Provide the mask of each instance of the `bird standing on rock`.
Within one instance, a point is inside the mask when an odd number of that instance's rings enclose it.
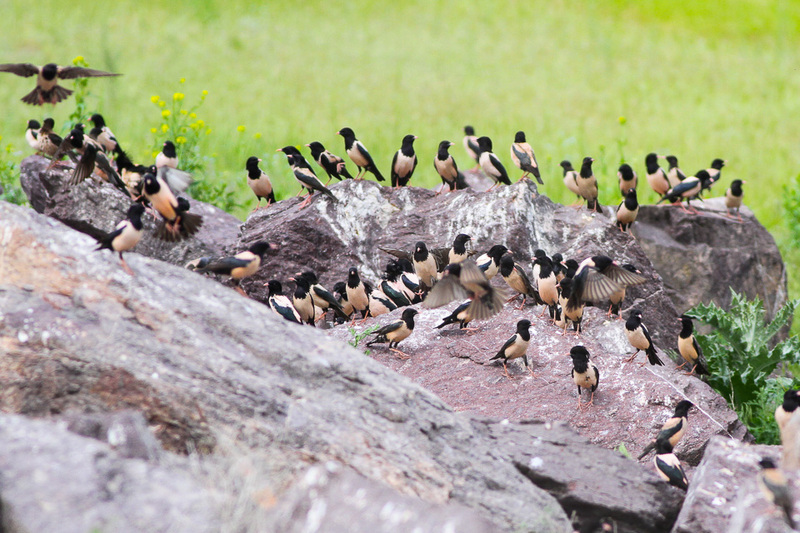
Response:
[[[459,171],[456,163],[453,157],[448,151],[454,143],[450,141],[444,140],[440,142],[437,154],[434,160],[434,166],[437,172],[440,176],[442,180],[443,186],[447,186],[451,192],[457,189],[461,189],[466,188],[466,183],[463,176]],[[438,196],[444,189],[444,187],[437,192]]]
[[[308,282],[310,287],[310,293],[315,306],[324,312],[329,308],[333,309],[338,318],[346,319],[350,316],[344,312],[342,307],[333,294],[320,284],[317,276],[315,272],[309,270],[297,275],[305,278]]]
[[[768,458],[763,458],[758,462],[761,469],[758,479],[759,488],[766,499],[781,509],[785,520],[792,530],[797,529],[793,518],[794,504],[794,499],[788,481],[772,459]]]
[[[260,169],[259,164],[262,160],[254,156],[250,156],[246,162],[247,178],[247,183],[257,198],[257,205],[256,210],[260,209],[260,200],[265,199],[268,201],[266,207],[269,207],[272,203],[276,201],[272,184],[268,176],[264,171]]]
[[[241,288],[239,284],[241,279],[251,276],[257,272],[260,267],[265,253],[270,250],[274,250],[276,248],[265,241],[257,241],[246,250],[231,257],[222,258],[208,263],[204,266],[195,270],[197,272],[211,272],[231,277],[236,282],[235,290],[244,296],[248,296]]]
[[[654,458],[654,465],[659,476],[670,484],[684,490],[688,490],[688,481],[684,471],[680,462],[673,452],[673,448],[668,439],[657,439],[655,447],[656,449],[656,454]]]
[[[141,216],[144,212],[144,206],[138,203],[134,203],[129,207],[126,219],[118,223],[114,231],[98,239],[99,246],[95,250],[108,249],[119,253],[120,261],[123,268],[129,275],[135,275],[124,260],[122,253],[134,248],[141,239],[143,224],[141,220]]]
[[[585,305],[581,302],[571,304],[569,300],[572,293],[573,279],[564,277],[558,284],[559,292],[558,301],[559,305],[555,313],[556,318],[560,314],[561,316],[557,325],[563,328],[563,335],[565,336],[570,323],[572,323],[577,336],[582,332],[582,319]]]
[[[522,131],[518,131],[515,136],[515,140],[510,149],[511,157],[514,163],[523,173],[520,179],[525,179],[530,173],[534,176],[539,184],[543,185],[544,183],[540,177],[540,173],[533,149],[526,141],[525,133]]]
[[[299,205],[299,209],[305,208],[311,200],[315,190],[327,196],[334,202],[338,202],[338,200],[328,188],[323,185],[310,168],[300,165],[300,160],[296,154],[290,154],[287,159],[290,166],[293,171],[295,178],[300,185],[308,191],[308,195],[304,201]]]
[[[629,232],[631,226],[638,216],[639,206],[637,196],[636,188],[630,188],[625,195],[625,199],[619,205],[616,213],[617,227],[624,233]]]
[[[578,184],[578,172],[575,170],[570,161],[564,159],[560,164],[563,170],[563,181],[568,190],[577,196],[579,201],[577,205],[582,203],[582,198]]]
[[[671,447],[675,447],[685,433],[688,427],[688,412],[694,405],[691,401],[685,400],[681,400],[676,406],[674,410],[674,414],[663,424],[656,438],[651,441],[644,449],[637,459],[640,460],[651,451],[655,449],[656,442],[659,440],[667,440]]]
[[[469,125],[464,127],[465,135],[463,139],[463,144],[468,156],[475,161],[476,165],[472,170],[476,170],[480,168],[480,155],[481,151],[478,143],[478,139],[475,134],[474,128]]]
[[[526,368],[533,374],[532,370],[529,366],[526,352],[530,342],[530,332],[531,322],[528,320],[519,320],[516,326],[516,333],[509,338],[494,357],[491,358],[490,361],[501,359],[506,376],[511,380],[511,376],[508,372],[507,367],[507,361],[522,357]]]
[[[694,176],[688,177],[676,186],[669,189],[657,203],[659,204],[665,201],[669,201],[673,204],[679,204],[682,210],[697,214],[697,211],[690,204],[691,199],[696,197],[701,191],[703,182],[708,178],[707,171],[701,170]],[[686,200],[689,210],[683,206],[683,200]]]
[[[468,300],[455,308],[451,314],[443,318],[442,324],[435,326],[438,330],[448,325],[458,322],[459,324],[459,329],[473,329],[471,328],[466,328],[471,319],[468,312],[467,312],[471,302]]]
[[[700,346],[693,334],[693,323],[691,318],[683,314],[679,319],[682,325],[682,329],[679,335],[678,342],[678,349],[685,362],[677,368],[681,368],[687,364],[693,365],[691,371],[685,374],[690,375],[695,373],[708,375],[709,371]]]
[[[311,154],[314,159],[326,172],[329,178],[327,184],[334,178],[341,181],[343,178],[348,179],[353,179],[349,172],[343,159],[327,150],[321,143],[316,141],[306,145],[311,150]]]
[[[725,198],[726,212],[727,216],[732,218],[731,210],[735,209],[736,215],[739,221],[743,221],[739,211],[743,201],[743,197],[744,193],[741,186],[747,182],[745,181],[737,179],[732,182],[730,187],[726,190]]]
[[[522,267],[516,263],[511,255],[507,255],[502,258],[500,266],[500,272],[506,282],[511,288],[522,296],[522,301],[519,310],[524,307],[527,296],[532,296],[538,300],[538,294],[533,287],[527,275]],[[517,296],[511,296],[513,300]]]
[[[408,359],[410,356],[396,348],[400,342],[410,336],[414,329],[414,317],[419,312],[415,309],[409,308],[404,310],[399,320],[386,325],[374,332],[375,338],[365,344],[368,346],[378,343],[388,343],[389,349],[397,354],[400,359]]]
[[[299,314],[302,321],[311,326],[315,326],[317,316],[316,307],[310,292],[311,289],[308,280],[302,276],[288,278],[297,285],[292,298],[292,304]]]
[[[36,144],[35,149],[43,154],[52,158],[56,155],[63,141],[61,137],[53,132],[54,124],[54,119],[47,117],[43,122],[41,127],[37,133],[36,138],[37,143]]]
[[[625,330],[628,341],[637,351],[626,361],[629,362],[633,361],[639,351],[645,351],[648,361],[652,365],[659,365],[663,366],[663,363],[657,354],[648,330],[642,321],[642,312],[637,309],[631,311],[628,319],[625,325]]]
[[[96,140],[103,146],[104,151],[108,153],[115,151],[118,146],[118,142],[115,136],[111,130],[106,124],[102,115],[95,113],[90,117],[90,121],[94,124],[96,130],[99,130]]]
[[[73,91],[58,85],[58,79],[70,79],[90,77],[106,77],[119,76],[120,74],[107,72],[78,66],[59,66],[51,62],[41,67],[28,63],[20,63],[18,64],[0,64],[0,72],[8,72],[23,77],[37,76],[37,83],[35,89],[21,99],[24,103],[32,105],[42,105],[46,103],[55,104],[67,98]]]
[[[270,280],[266,285],[268,288],[268,303],[270,308],[276,313],[287,320],[298,324],[302,324],[302,319],[290,300],[284,295],[281,283],[276,280]]]
[[[620,166],[617,173],[620,191],[623,197],[625,197],[630,189],[635,189],[638,185],[638,177],[635,171],[627,163]]]
[[[671,188],[677,185],[681,182],[686,179],[687,176],[685,174],[678,166],[678,160],[676,156],[672,155],[668,155],[666,159],[669,165],[667,173],[667,177]]]
[[[577,178],[579,193],[587,202],[587,208],[595,213],[601,207],[598,201],[598,188],[596,179],[593,173],[592,166],[594,159],[590,157],[584,157],[581,168]]]
[[[718,158],[717,158],[712,161],[710,168],[704,170],[708,175],[708,179],[703,181],[703,190],[707,190],[711,188],[721,177],[721,170],[725,165],[728,161]]]
[[[391,167],[391,183],[394,188],[406,186],[411,178],[418,162],[413,146],[414,141],[418,136],[408,134],[403,138],[401,147],[394,155]]]
[[[571,374],[573,381],[578,386],[578,409],[582,410],[593,405],[593,397],[599,383],[599,371],[595,365],[590,362],[590,355],[584,346],[574,346],[571,350],[569,354],[573,362],[573,367]],[[583,388],[591,390],[591,397],[589,402],[584,406],[581,400],[581,392]]]
[[[492,189],[501,183],[511,186],[511,182],[508,176],[505,168],[496,155],[492,151],[492,142],[489,137],[483,136],[478,139],[478,144],[480,148],[480,154],[479,161],[482,169],[495,183],[490,189]]]
[[[385,179],[377,168],[371,156],[362,143],[356,139],[354,132],[351,128],[345,126],[336,133],[344,138],[345,148],[348,156],[359,169],[355,179],[359,179],[363,178],[363,174],[368,171],[374,174],[378,181],[385,181]]]
[[[490,250],[477,258],[476,262],[479,268],[485,275],[488,280],[490,280],[498,273],[502,256],[509,250],[503,245],[495,245],[490,248]]]
[[[647,180],[650,186],[657,194],[661,196],[665,195],[670,188],[670,183],[666,172],[659,166],[658,161],[659,156],[655,153],[650,153],[646,156],[645,161],[647,176]]]

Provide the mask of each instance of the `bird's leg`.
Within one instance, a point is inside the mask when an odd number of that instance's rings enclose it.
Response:
[[[611,317],[612,314],[613,304],[610,304],[609,309],[607,313],[607,317]]]
[[[391,351],[397,354],[397,358],[402,360],[406,360],[411,358],[411,356],[403,352],[396,348],[390,348],[390,352]]]
[[[635,353],[629,358],[624,361],[626,362],[632,362],[638,354],[640,350],[638,348]]]
[[[238,285],[237,284],[234,288],[234,290],[243,296],[247,298],[249,298],[249,297],[243,289]]]
[[[592,392],[591,395],[590,401],[586,404],[585,404],[584,408],[588,408],[587,409],[593,406],[593,400],[594,392]]]
[[[687,363],[685,360],[682,364],[677,367],[676,366],[676,370],[679,370],[684,367]]]
[[[302,186],[299,192],[298,192],[296,196],[300,196],[305,190],[304,186],[303,188]]]
[[[312,193],[311,195],[310,191],[306,199],[299,205],[299,209],[302,209],[306,207],[310,202],[312,198]]]
[[[522,301],[518,309],[518,310],[522,310],[524,307],[526,302],[526,298],[524,294],[522,300]]]
[[[504,361],[503,365],[505,373],[505,374],[509,379],[513,379],[513,378],[509,373],[507,369],[507,365]]]
[[[583,410],[582,401],[580,400],[582,400],[580,392],[579,392],[577,409],[581,411]]]
[[[695,364],[692,368],[690,372],[684,372],[684,376],[685,375],[689,376],[694,375],[697,365]]]
[[[538,316],[538,317],[542,317],[547,310],[548,308],[546,304],[545,305],[542,310],[542,311]]]
[[[135,276],[135,274],[132,270],[127,264],[124,259],[121,252],[119,253],[121,265],[124,271],[131,276]]]

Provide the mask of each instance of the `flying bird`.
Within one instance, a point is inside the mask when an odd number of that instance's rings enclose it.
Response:
[[[102,77],[119,76],[120,74],[113,73],[77,66],[59,66],[51,62],[41,67],[28,63],[20,63],[18,64],[0,64],[0,72],[7,72],[24,77],[37,76],[36,88],[21,99],[24,103],[32,105],[55,104],[67,98],[73,91],[65,88],[58,84],[59,79],[72,79],[88,77]]]
[[[440,280],[433,288],[423,302],[423,307],[430,308],[436,308],[453,301],[468,298],[472,301],[467,311],[470,317],[475,320],[487,319],[501,312],[505,296],[504,292],[492,285],[477,265],[470,258],[460,263],[451,264],[446,267]]]

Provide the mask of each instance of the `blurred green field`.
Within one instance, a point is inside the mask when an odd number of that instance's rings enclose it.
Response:
[[[94,67],[125,73],[121,78],[90,81],[90,106],[101,112],[124,145],[138,161],[149,157],[162,139],[150,131],[161,122],[160,110],[150,99],[155,94],[169,102],[175,92],[185,93],[185,104],[195,103],[204,89],[209,94],[197,113],[211,130],[200,145],[208,165],[204,178],[228,182],[241,204],[234,214],[244,218],[255,202],[245,183],[243,164],[248,155],[260,155],[282,198],[299,190],[278,147],[317,140],[343,156],[343,141],[334,132],[346,125],[353,128],[387,176],[392,155],[406,133],[416,134],[420,164],[411,184],[431,186],[439,182],[431,162],[440,139],[457,141],[452,151],[462,167],[470,167],[460,143],[465,123],[494,140],[496,153],[511,167],[508,149],[516,130],[525,130],[543,169],[544,192],[559,202],[573,201],[561,182],[559,160],[594,156],[596,174],[604,181],[603,203],[616,203],[615,172],[623,159],[643,175],[646,152],[675,153],[688,174],[707,166],[715,156],[729,159],[717,195],[735,178],[747,179],[746,201],[781,243],[793,274],[800,255],[789,248],[782,202],[783,186],[797,177],[800,103],[800,2],[735,1],[724,2],[654,1],[575,2],[537,1],[474,4],[469,2],[369,2],[119,1],[110,6],[83,1],[22,3],[3,0],[0,27],[1,62],[67,63],[80,54]],[[32,80],[0,73],[0,97],[4,103],[0,135],[27,155],[22,135],[27,119],[52,115],[60,125],[73,109],[72,101],[42,110],[18,102],[33,86]],[[791,292],[796,297],[799,287],[791,277]],[[655,195],[648,189],[643,201],[654,201]]]

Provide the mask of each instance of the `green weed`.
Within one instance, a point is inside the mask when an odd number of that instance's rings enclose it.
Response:
[[[377,324],[373,324],[360,332],[357,332],[354,327],[347,328],[352,338],[348,343],[354,347],[358,347],[359,343],[368,336],[379,329],[381,327]],[[368,355],[370,351],[366,349],[365,354]]]
[[[19,158],[20,153],[14,150],[13,144],[8,143],[0,153],[0,200],[20,205],[28,205],[27,197],[20,186],[20,173],[18,165],[15,161]],[[2,141],[2,136],[0,136],[0,141]]]

